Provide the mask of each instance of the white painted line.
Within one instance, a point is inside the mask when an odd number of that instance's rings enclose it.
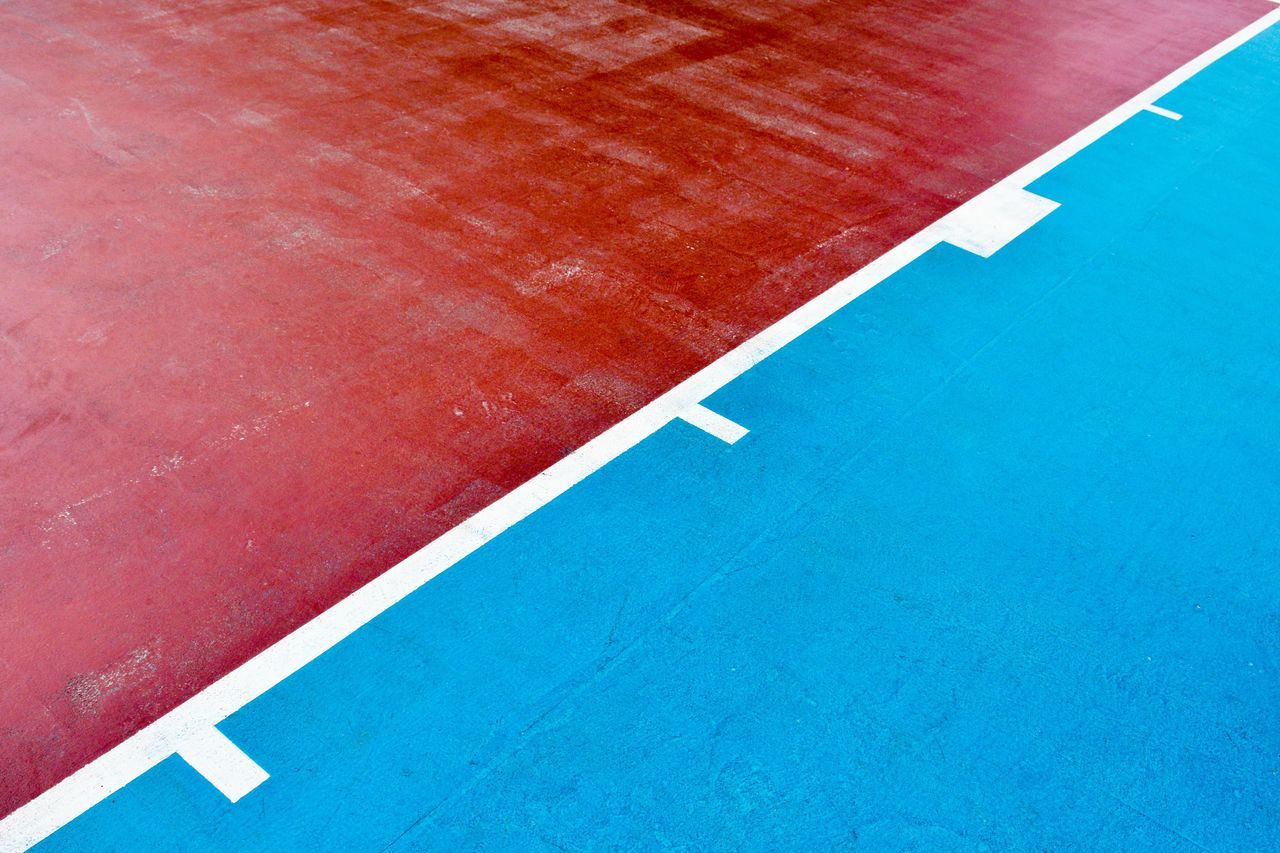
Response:
[[[747,434],[749,430],[733,421],[707,408],[699,403],[695,403],[681,412],[679,417],[688,423],[714,436],[731,445],[735,443]]]
[[[1148,104],[1143,108],[1147,111],[1171,120],[1178,121],[1182,120],[1183,116],[1182,114],[1157,106],[1153,104]],[[1274,1],[1280,3],[1280,0]]]
[[[987,259],[1061,205],[1019,187],[998,184],[942,218],[936,225],[944,241]]]
[[[700,402],[938,244],[944,237],[938,221],[892,249],[695,374],[423,548],[0,821],[0,851],[22,850],[34,845],[178,751],[188,737],[218,723],[285,679],[398,601],[666,425],[688,407]],[[1223,56],[1280,22],[1279,8],[1220,43],[1010,175],[986,192],[1025,188]]]
[[[236,802],[267,779],[270,775],[234,744],[216,727],[210,726],[201,731],[193,732],[177,747],[177,754],[232,802]]]

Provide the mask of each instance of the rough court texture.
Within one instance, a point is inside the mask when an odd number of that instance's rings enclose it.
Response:
[[[749,2],[409,3],[235,2],[113,4],[19,0],[0,6],[0,532],[0,810],[9,811],[695,369],[1270,8],[1263,0],[808,3]]]

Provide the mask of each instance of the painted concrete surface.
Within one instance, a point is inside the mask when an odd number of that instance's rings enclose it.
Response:
[[[1260,0],[1043,3],[1038,0],[832,4],[692,2],[340,3],[318,2],[15,2],[0,7],[0,557],[0,814],[25,801],[773,319],[1270,7]]]
[[[174,758],[54,837],[43,849],[926,849],[1259,850],[1280,847],[1280,737],[1273,712],[1280,694],[1280,595],[1273,575],[1280,553],[1280,478],[1273,426],[1280,418],[1280,222],[1276,218],[1280,35],[1273,30],[1160,101],[1182,121],[1145,112],[1028,189],[1062,205],[989,259],[941,246],[706,402],[707,409],[751,430],[732,444],[678,421],[408,599],[220,727],[272,776],[234,805]]]

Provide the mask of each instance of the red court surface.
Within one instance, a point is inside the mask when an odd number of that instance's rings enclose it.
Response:
[[[790,310],[1268,10],[1265,0],[1018,2],[492,2],[400,3],[240,2],[111,4],[15,0],[0,11],[0,524],[0,815],[17,807],[457,523]]]

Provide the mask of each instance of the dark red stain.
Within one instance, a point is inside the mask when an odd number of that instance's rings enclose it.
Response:
[[[1272,7],[1261,0],[897,0],[882,2],[579,0],[572,2],[137,2],[10,0],[0,14],[0,814],[21,804],[690,373]]]

